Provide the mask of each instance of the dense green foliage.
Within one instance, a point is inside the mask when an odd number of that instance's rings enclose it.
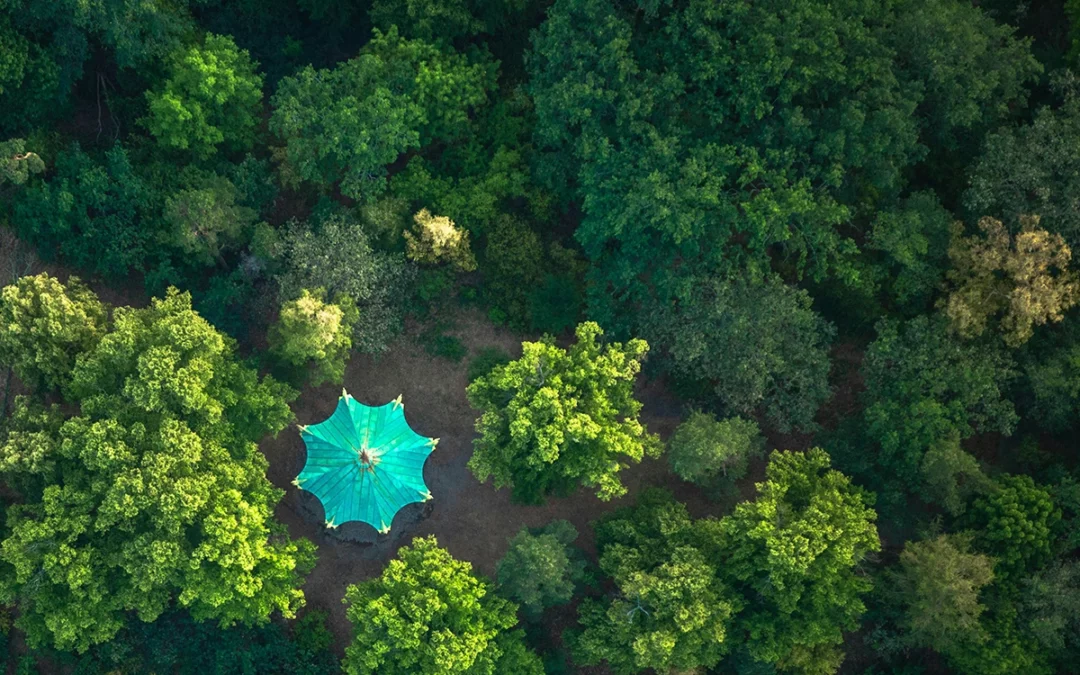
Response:
[[[26,150],[26,145],[24,139],[11,139],[0,144],[0,186],[9,183],[20,185],[26,182],[31,175],[38,174],[44,171],[45,166],[40,156],[35,152]]]
[[[699,281],[688,291],[680,310],[673,307],[657,311],[644,329],[655,343],[666,345],[674,364],[673,371],[688,380],[704,380],[712,385],[714,394],[723,408],[735,414],[748,415],[759,408],[773,427],[785,432],[794,427],[806,430],[813,429],[815,412],[830,393],[827,379],[829,371],[828,346],[834,329],[811,309],[809,295],[784,284],[774,276],[762,283],[743,279],[727,282]]]
[[[988,494],[976,500],[967,515],[967,520],[977,532],[975,544],[995,558],[995,575],[1003,581],[1015,583],[1046,564],[1051,559],[1054,530],[1061,515],[1048,491],[1037,486],[1029,476],[1003,476]]]
[[[286,179],[311,181],[324,188],[339,182],[343,194],[359,199],[368,199],[385,190],[385,165],[392,163],[403,152],[460,134],[468,119],[468,111],[484,102],[491,78],[491,69],[482,59],[447,53],[424,41],[404,39],[393,27],[385,34],[377,32],[359,56],[330,71],[318,71],[310,67],[281,82],[272,102],[271,129],[285,141]]]
[[[11,672],[136,673],[571,673],[594,665],[621,674],[1052,675],[1080,663],[1080,264],[1080,0],[0,0],[0,551],[0,666]],[[434,498],[420,531],[439,535],[400,549],[409,521],[362,550],[328,532],[320,551],[286,533],[311,531],[289,482],[303,453],[295,434],[260,445],[293,422],[290,389],[307,424],[341,385],[371,398],[424,396],[417,423],[446,442],[425,469]],[[340,592],[346,585],[354,637],[343,666],[332,656],[346,647]],[[490,584],[454,555],[497,577]]]
[[[581,633],[574,640],[575,658],[585,665],[606,661],[616,673],[636,673],[650,667],[662,671],[712,667],[733,650],[732,663],[742,657],[786,671],[805,673],[833,672],[844,656],[837,648],[845,631],[855,629],[865,608],[860,598],[872,585],[856,570],[868,555],[880,548],[867,495],[830,467],[827,453],[814,448],[805,454],[774,452],[756,501],[740,503],[734,513],[719,520],[691,521],[685,507],[663,492],[646,492],[636,506],[618,511],[596,524],[601,568],[619,590],[607,603],[589,599],[580,606]]]
[[[868,346],[861,370],[866,387],[862,416],[850,419],[840,466],[866,478],[874,488],[884,491],[889,504],[898,503],[897,490],[934,496],[935,490],[923,491],[923,467],[929,449],[952,438],[965,439],[977,432],[995,431],[1008,435],[1016,426],[1017,416],[1013,405],[1005,396],[1006,385],[1014,376],[1012,360],[997,345],[964,343],[949,333],[943,318],[922,316],[903,322],[884,320],[877,326],[878,337]]]
[[[70,417],[21,398],[0,447],[5,478],[21,491],[22,502],[8,510],[8,531],[0,547],[0,591],[7,602],[17,601],[21,610],[17,623],[32,644],[82,650],[115,637],[132,611],[143,621],[153,621],[174,602],[189,609],[194,619],[215,619],[223,626],[264,622],[274,610],[289,616],[304,602],[299,582],[314,560],[311,543],[289,539],[272,519],[273,506],[283,494],[265,479],[267,463],[254,444],[266,434],[279,432],[293,417],[286,402],[293,392],[235,361],[232,343],[191,310],[189,297],[174,290],[145,309],[114,308],[111,329],[80,351],[65,392],[79,413]]]
[[[268,675],[332,675],[340,672],[337,660],[330,649],[333,637],[325,625],[325,612],[307,612],[290,627],[279,621],[254,627],[239,626],[223,630],[214,623],[196,622],[183,612],[169,611],[152,623],[134,622],[121,631],[114,640],[91,649],[86,654],[73,658],[66,654],[56,654],[56,660],[65,665],[70,661],[75,675],[95,675],[105,672],[127,675],[140,675],[151,672],[183,675],[264,673]]]
[[[747,607],[736,619],[735,628],[747,637],[746,647],[755,660],[774,663],[786,670],[808,673],[833,672],[843,657],[837,648],[845,632],[856,629],[865,607],[860,598],[872,585],[857,569],[868,555],[880,549],[871,496],[849,482],[848,477],[830,468],[830,458],[823,450],[811,449],[805,453],[773,452],[767,471],[767,481],[758,485],[757,500],[738,505],[733,514],[721,522],[723,541],[720,550],[724,577],[747,598]]]
[[[352,327],[360,317],[351,296],[342,296],[329,303],[324,301],[325,291],[319,288],[313,293],[305,289],[300,297],[283,305],[277,321],[270,329],[268,336],[271,354],[294,367],[312,366],[311,383],[317,385],[327,381],[338,384],[342,382],[349,350],[352,344]]]
[[[24,278],[0,290],[0,363],[12,367],[16,375],[27,385],[41,389],[58,389],[68,384],[77,356],[92,349],[105,333],[106,311],[96,295],[74,277],[66,285],[46,274]]]
[[[849,285],[861,283],[851,258],[858,250],[847,223],[875,205],[889,206],[903,188],[907,168],[963,145],[967,135],[1003,119],[1025,96],[1024,85],[1041,69],[1021,43],[974,8],[958,3],[946,9],[918,0],[893,3],[850,1],[825,5],[814,1],[649,3],[644,13],[603,0],[563,0],[553,5],[535,38],[528,71],[537,109],[536,139],[543,150],[541,176],[567,199],[578,199],[584,214],[576,236],[594,262],[595,304],[603,320],[617,320],[616,307],[637,306],[640,319],[686,295],[695,277],[740,269],[767,270],[771,253],[820,279],[830,273]]]
[[[354,324],[352,343],[358,350],[377,353],[386,349],[390,340],[400,329],[403,297],[401,291],[410,281],[411,273],[399,256],[373,249],[361,225],[346,216],[332,216],[314,228],[295,222],[286,229],[280,243],[282,267],[278,280],[282,297],[292,300],[298,298],[305,289],[323,288],[330,298],[349,298],[360,313]]]
[[[606,662],[616,674],[636,673],[652,667],[661,672],[714,666],[727,651],[730,619],[741,604],[718,574],[715,544],[710,536],[716,531],[692,522],[684,507],[662,491],[645,492],[635,507],[619,510],[597,525],[601,569],[618,587],[618,594],[604,601],[586,599],[579,608],[581,632],[573,642],[575,660],[584,665]]]
[[[509,542],[509,549],[497,565],[497,578],[499,590],[504,596],[518,603],[523,614],[530,619],[538,619],[545,608],[568,603],[572,599],[577,584],[583,581],[585,572],[585,561],[571,546],[579,533],[567,520],[553,521],[536,533],[523,529]]]
[[[414,539],[411,545],[400,549],[397,558],[389,562],[381,577],[348,587],[345,596],[348,616],[354,627],[354,636],[346,652],[343,670],[351,675],[373,674],[406,675],[419,672],[447,675],[458,673],[482,675],[511,672],[533,675],[542,672],[539,658],[520,653],[521,633],[512,630],[517,622],[514,604],[492,594],[492,585],[472,574],[470,564],[453,559],[445,549],[439,548],[433,537]],[[516,671],[505,670],[504,657],[513,659]]]
[[[905,626],[912,645],[930,647],[943,654],[955,652],[960,644],[985,641],[986,637],[978,620],[985,609],[979,600],[980,591],[993,579],[994,560],[984,555],[970,551],[970,539],[958,536],[941,535],[933,539],[908,543],[901,554],[893,591],[900,602],[906,604]]]
[[[594,322],[578,325],[576,343],[564,351],[550,340],[523,343],[523,356],[474,381],[467,389],[470,403],[482,412],[476,423],[478,433],[469,467],[480,481],[492,476],[495,487],[513,487],[515,497],[527,501],[539,501],[547,494],[572,488],[577,483],[596,488],[599,498],[606,500],[626,493],[617,473],[629,461],[640,462],[644,456],[657,454],[660,449],[658,439],[647,432],[636,417],[642,405],[633,397],[632,386],[649,346],[642,340],[602,345],[598,342],[604,333]]]
[[[32,184],[17,196],[12,206],[12,223],[20,234],[50,256],[58,253],[66,261],[104,277],[118,278],[132,271],[144,271],[154,242],[154,228],[142,226],[155,220],[152,215],[156,196],[146,181],[136,174],[127,151],[118,146],[109,150],[98,160],[85,153],[77,144],[57,155],[53,173],[48,181]]]
[[[706,485],[718,480],[732,483],[746,476],[749,459],[763,455],[764,443],[756,423],[736,417],[718,421],[710,414],[695,411],[674,431],[669,442],[668,457],[674,472],[685,480]]]
[[[209,157],[220,144],[235,150],[247,150],[253,144],[262,98],[262,81],[246,51],[238,50],[232,39],[226,36],[207,35],[202,46],[187,49],[171,58],[170,75],[161,90],[147,92],[149,114],[146,123],[148,129],[164,147],[189,150],[199,157]]]

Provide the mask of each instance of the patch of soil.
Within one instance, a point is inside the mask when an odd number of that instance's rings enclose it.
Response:
[[[709,501],[700,490],[671,474],[664,459],[647,460],[620,473],[629,495],[609,502],[602,502],[585,488],[566,498],[551,498],[542,506],[527,506],[511,503],[509,490],[494,490],[490,484],[480,484],[465,465],[471,455],[476,413],[465,398],[467,361],[483,347],[500,347],[516,357],[522,353],[518,336],[492,325],[478,312],[470,310],[457,314],[454,333],[467,347],[470,355],[459,364],[429,356],[408,336],[401,338],[389,352],[379,357],[355,355],[346,370],[345,387],[359,402],[379,406],[402,394],[407,422],[421,435],[441,438],[438,446],[425,465],[425,478],[433,495],[431,516],[419,521],[405,509],[395,519],[390,534],[369,546],[328,535],[319,518],[304,514],[304,494],[290,483],[304,465],[305,449],[295,427],[263,443],[262,448],[270,462],[269,479],[287,492],[276,513],[294,537],[307,537],[319,546],[319,561],[304,587],[309,606],[327,610],[339,653],[351,635],[342,600],[347,586],[379,574],[398,549],[416,537],[433,534],[456,558],[471,562],[479,573],[493,577],[496,563],[505,553],[509,541],[522,527],[538,527],[558,518],[570,521],[582,533],[576,543],[595,559],[595,542],[589,522],[618,507],[632,504],[638,492],[653,484],[673,491],[695,517],[720,514],[720,505]],[[649,430],[666,438],[682,418],[683,408],[660,381],[642,383],[639,394],[645,405],[641,417]],[[335,386],[305,389],[293,407],[300,424],[319,422],[331,415],[341,391]],[[759,465],[745,484],[752,493],[752,481],[762,477]]]

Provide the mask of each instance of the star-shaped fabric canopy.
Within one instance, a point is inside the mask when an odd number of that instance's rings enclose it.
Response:
[[[314,494],[324,506],[327,526],[333,528],[350,521],[364,521],[383,533],[388,532],[395,514],[406,504],[432,499],[423,477],[423,465],[439,440],[421,436],[411,429],[405,419],[401,397],[384,405],[374,407],[361,404],[343,390],[334,413],[326,420],[314,425],[299,427],[307,449],[307,463],[292,484]]]

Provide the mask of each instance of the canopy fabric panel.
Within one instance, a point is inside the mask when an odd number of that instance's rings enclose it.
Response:
[[[382,533],[388,532],[395,514],[406,504],[432,499],[423,477],[423,466],[439,440],[418,435],[406,422],[401,397],[382,406],[365,406],[343,391],[333,415],[321,423],[299,428],[307,449],[306,464],[292,484],[314,494],[324,506],[327,526],[333,528],[350,521],[366,522]]]

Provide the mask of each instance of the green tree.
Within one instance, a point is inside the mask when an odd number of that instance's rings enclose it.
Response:
[[[603,332],[596,323],[588,322],[576,327],[577,342],[568,349],[559,349],[551,339],[523,343],[523,356],[475,380],[466,390],[471,404],[482,412],[475,425],[479,434],[468,466],[481,482],[492,476],[496,487],[512,487],[516,498],[535,503],[552,491],[566,491],[579,483],[596,488],[599,498],[606,500],[627,493],[617,474],[627,461],[639,462],[645,455],[658,456],[661,447],[657,438],[647,432],[637,418],[642,404],[634,399],[632,387],[649,346],[640,338],[622,343],[600,344]]]
[[[734,619],[735,641],[745,641],[755,660],[775,664],[779,669],[803,673],[832,673],[842,658],[839,648],[845,631],[855,630],[866,607],[860,598],[872,584],[856,570],[868,554],[880,550],[871,495],[852,485],[846,476],[830,468],[830,457],[817,448],[804,452],[773,452],[756,500],[739,504],[733,514],[721,520],[722,539],[719,554],[721,576],[746,599],[747,605]]]
[[[123,277],[132,271],[145,271],[157,236],[162,231],[159,223],[160,195],[136,173],[125,150],[116,145],[98,160],[86,155],[76,144],[57,155],[54,171],[48,180],[36,183],[17,193],[12,201],[11,222],[23,239],[35,245],[44,256],[59,254],[66,262],[112,279]]]
[[[719,479],[733,483],[745,476],[749,460],[764,453],[764,440],[756,423],[735,416],[718,422],[713,414],[695,411],[677,427],[669,442],[668,458],[674,472],[684,480],[705,485],[710,484]]]
[[[1080,564],[1075,560],[1064,560],[1048,566],[1022,582],[1022,588],[1020,617],[1028,632],[1036,638],[1043,649],[1050,653],[1061,668],[1067,668],[1080,653]]]
[[[1027,385],[1030,390],[1030,401],[1025,415],[1034,419],[1046,430],[1060,432],[1076,425],[1080,419],[1080,339],[1080,322],[1065,320],[1064,325],[1065,330],[1048,335],[1041,341],[1038,336],[1027,344],[1022,354]]]
[[[721,404],[731,413],[748,416],[760,407],[766,420],[783,433],[795,428],[806,430],[814,428],[814,416],[820,405],[830,395],[828,346],[835,332],[834,328],[811,309],[811,298],[806,292],[787,285],[773,275],[762,282],[741,278],[730,281],[715,279],[697,279],[680,304],[666,307],[642,318],[644,333],[653,343],[667,345],[675,374],[690,381],[704,381],[711,385]]]
[[[370,15],[373,26],[385,31],[396,26],[405,37],[423,40],[427,42],[449,44],[458,37],[475,35],[483,30],[483,24],[473,13],[470,7],[473,3],[466,0],[405,0],[400,2],[391,0],[376,0],[371,3]]]
[[[310,181],[325,189],[339,182],[343,194],[363,201],[374,197],[385,189],[386,166],[395,161],[402,152],[426,145],[434,140],[451,138],[466,129],[469,111],[485,102],[495,74],[489,62],[442,50],[423,41],[402,39],[393,27],[386,34],[378,31],[357,57],[331,70],[316,70],[310,67],[282,80],[272,101],[271,129],[285,141],[282,157],[286,164],[286,177]]]
[[[16,375],[28,386],[39,389],[60,389],[68,383],[77,357],[95,346],[105,332],[106,310],[96,295],[73,276],[66,285],[45,273],[35,276],[22,278],[0,291],[0,363],[12,367]]]
[[[902,0],[894,9],[894,19],[882,34],[885,42],[899,56],[897,73],[919,97],[918,116],[923,129],[922,136],[932,155],[959,151],[960,161],[975,153],[986,131],[998,128],[1026,104],[1027,88],[1044,69],[1031,52],[1029,38],[1016,39],[1016,28],[996,21],[978,6],[964,3],[943,3],[932,0]],[[931,165],[944,171],[950,164]]]
[[[202,675],[206,673],[257,673],[268,675],[334,675],[341,672],[338,661],[331,646],[333,637],[325,625],[327,614],[321,611],[308,611],[294,622],[275,621],[259,626],[234,626],[224,630],[214,622],[197,622],[183,611],[167,610],[162,616],[150,623],[140,621],[130,622],[110,641],[93,647],[85,653],[74,658],[69,654],[61,654],[57,660],[73,667],[73,673],[111,673],[115,675],[137,675],[143,673],[172,673],[176,675]]]
[[[16,418],[22,425],[3,438],[6,458],[23,451],[26,434],[50,434],[50,462],[4,461],[4,468],[25,485],[32,479],[42,486],[8,511],[9,533],[0,545],[0,597],[20,607],[19,623],[32,645],[81,650],[113,638],[131,615],[152,622],[172,604],[187,608],[196,620],[215,620],[222,626],[265,622],[273,611],[290,617],[303,602],[302,578],[314,563],[314,547],[305,540],[291,540],[272,515],[283,493],[266,480],[267,461],[255,444],[267,433],[276,433],[293,419],[286,400],[296,394],[235,361],[232,343],[191,310],[189,296],[173,291],[144,309],[114,308],[112,329],[78,359],[68,392],[80,411],[56,429],[49,416],[27,415]]]
[[[277,279],[282,298],[298,298],[305,289],[324,288],[329,298],[350,297],[360,314],[352,333],[352,346],[361,352],[376,353],[386,350],[389,342],[402,329],[403,317],[402,303],[412,282],[413,272],[400,255],[387,254],[372,248],[368,236],[360,224],[346,215],[335,214],[312,227],[294,221],[285,230],[281,243],[283,268]]]
[[[895,584],[890,590],[905,606],[904,626],[912,645],[931,648],[946,655],[956,652],[959,644],[984,642],[987,638],[979,619],[986,608],[980,601],[980,593],[993,579],[993,559],[970,550],[971,538],[959,535],[940,535],[935,538],[917,542],[908,542],[900,556],[899,565],[889,583]]]
[[[0,9],[0,42],[4,56],[0,63],[0,108],[6,112],[0,119],[0,130],[7,132],[25,131],[44,122],[57,119],[70,110],[69,102],[77,84],[84,79],[84,67],[93,55],[108,59],[126,76],[134,70],[149,70],[194,34],[196,28],[189,13],[189,4],[200,4],[200,0],[179,0],[167,3],[145,3],[126,0],[103,0],[87,3],[80,0],[59,0],[43,3],[32,0],[7,0]],[[85,68],[95,76],[90,82],[107,93],[106,87],[116,88],[102,68]]]
[[[449,217],[475,235],[487,234],[496,222],[511,213],[547,221],[554,219],[550,195],[535,183],[533,168],[534,151],[530,142],[534,119],[532,101],[520,86],[504,92],[474,114],[467,133],[446,146],[438,154],[426,153],[412,156],[401,172],[395,174],[390,183],[393,194],[407,200],[415,208],[425,207]]]
[[[1014,231],[1022,227],[1021,216],[1039,214],[1046,229],[1063,237],[1071,249],[1080,248],[1080,215],[1073,207],[1073,195],[1080,193],[1080,160],[1072,150],[1080,134],[1080,103],[1075,95],[1068,95],[1065,104],[1057,109],[1044,108],[1038,111],[1030,124],[1017,127],[1006,126],[987,136],[982,154],[969,171],[970,186],[964,194],[964,205],[971,220],[986,216],[999,219]]]
[[[7,15],[6,6],[0,13],[0,53],[4,54],[0,62],[0,105],[4,106],[5,114],[0,121],[0,134],[24,133],[36,124],[55,116],[57,99],[66,99],[68,93],[63,90],[65,83],[61,81],[60,67],[54,55],[50,55],[49,50],[31,39],[25,27],[18,25],[18,16]]]
[[[207,158],[214,154],[220,146],[239,151],[251,149],[259,120],[262,97],[262,78],[246,50],[239,50],[231,37],[208,34],[202,44],[183,49],[169,58],[168,75],[162,87],[146,93],[149,109],[145,125],[162,146],[190,151],[198,157]]]
[[[508,215],[496,219],[487,235],[481,263],[483,282],[481,289],[488,302],[505,313],[514,327],[528,325],[530,292],[542,284],[544,275],[543,248],[537,233],[518,218]]]
[[[471,37],[479,33],[497,34],[508,27],[508,22],[527,6],[526,0],[404,0],[397,2],[390,0],[374,0],[371,4],[370,17],[374,26],[386,31],[392,26],[397,26],[404,36],[444,45],[452,44],[457,38]]]
[[[1047,661],[1047,655],[1036,640],[1022,631],[1017,622],[1018,610],[1012,603],[1006,602],[995,608],[982,622],[987,636],[985,640],[965,643],[949,656],[949,665],[963,675],[1012,675],[1018,673],[1029,675],[1052,675],[1054,671]]]
[[[693,523],[683,505],[661,490],[648,490],[639,498],[637,506],[620,509],[596,524],[601,569],[614,583],[617,590],[609,599],[584,599],[579,609],[580,632],[571,642],[574,660],[583,666],[605,662],[616,675],[628,675],[652,668],[661,673],[715,666],[729,649],[732,616],[741,603],[716,572],[720,559],[712,554],[709,534],[713,524]]]
[[[31,176],[44,172],[45,164],[38,154],[26,150],[26,142],[22,139],[12,139],[0,143],[0,188],[8,183],[15,185],[23,185]]]
[[[928,309],[942,282],[948,263],[946,252],[949,244],[953,219],[934,193],[928,191],[911,194],[898,207],[879,213],[871,227],[867,248],[881,252],[882,259],[877,265],[889,303],[909,314],[918,314]]]
[[[313,365],[310,382],[316,386],[325,382],[339,384],[343,381],[346,362],[352,343],[352,328],[360,316],[350,296],[341,296],[333,302],[325,302],[325,290],[320,288],[312,292],[303,289],[300,297],[282,305],[277,322],[271,326],[268,337],[271,353],[294,367]]]
[[[239,193],[233,183],[223,176],[212,175],[197,181],[192,185],[178,191],[166,198],[162,218],[167,229],[163,238],[178,249],[186,259],[205,265],[223,262],[222,253],[237,246],[243,233],[251,228],[257,217],[255,210],[238,204]]]
[[[863,395],[864,411],[859,423],[862,439],[880,449],[877,453],[867,453],[865,448],[858,450],[858,457],[844,458],[859,474],[875,477],[877,483],[904,486],[910,491],[918,491],[924,455],[931,446],[955,433],[962,441],[978,431],[1012,432],[1018,418],[1012,404],[1005,396],[1006,385],[1013,375],[1011,358],[994,347],[963,343],[950,336],[943,319],[922,316],[902,323],[886,320],[879,321],[877,339],[868,347],[861,369],[866,388]]]
[[[577,530],[566,520],[557,520],[551,522],[535,534],[524,528],[511,539],[508,551],[497,564],[496,575],[499,591],[509,599],[519,604],[523,614],[531,620],[538,620],[544,610],[550,607],[567,603],[572,599],[576,586],[584,580],[585,560],[570,546],[578,536]]]
[[[856,286],[864,283],[853,263],[861,222],[900,196],[908,171],[944,142],[964,144],[1025,100],[1025,88],[1039,69],[1025,45],[974,8],[941,8],[934,2],[869,3],[856,0],[827,3],[799,0],[622,4],[607,0],[556,0],[536,34],[527,61],[530,89],[536,104],[537,176],[565,202],[581,205],[581,222],[575,234],[593,263],[590,301],[600,321],[633,329],[632,317],[684,301],[687,280],[749,269],[761,274],[777,261],[787,269]]]
[[[1049,491],[1037,485],[1029,475],[1006,475],[997,479],[993,490],[976,500],[966,514],[966,523],[975,533],[974,542],[976,547],[995,558],[995,574],[1001,584],[1015,585],[1051,560],[1056,525],[1061,521],[1061,513]]]
[[[939,504],[951,515],[956,516],[962,514],[972,496],[985,493],[992,487],[992,482],[983,472],[977,459],[961,448],[959,433],[954,430],[940,440],[931,443],[922,459],[920,470],[924,487],[920,494],[926,501]]]
[[[354,628],[352,642],[347,646],[343,667],[348,675],[411,675],[415,673],[486,675],[497,675],[496,665],[510,652],[514,660],[522,660],[534,673],[539,661],[535,655],[522,657],[521,648],[511,643],[521,641],[521,634],[510,630],[516,625],[516,605],[494,594],[489,583],[473,574],[471,564],[456,560],[431,537],[414,539],[411,545],[399,549],[397,558],[389,562],[380,577],[347,587],[344,601],[348,606],[346,613]]]

